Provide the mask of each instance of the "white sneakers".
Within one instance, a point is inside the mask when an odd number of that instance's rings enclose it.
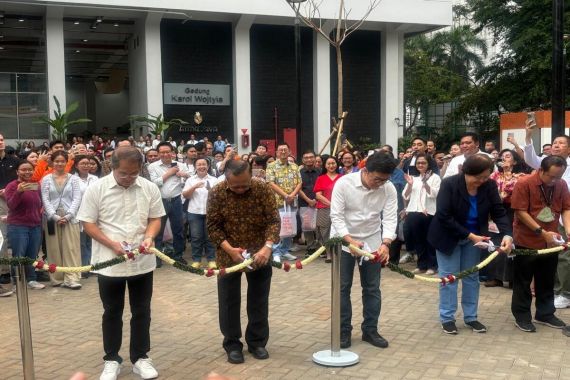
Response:
[[[567,297],[560,295],[555,295],[554,301],[554,305],[556,309],[562,309],[570,307],[570,299],[567,298]]]
[[[143,380],[154,379],[158,377],[158,372],[154,367],[150,358],[146,358],[144,359],[140,359],[134,364],[133,368],[133,372],[139,375]],[[120,373],[121,365],[118,361],[105,361],[103,371],[100,376],[100,380],[116,380]]]
[[[158,372],[154,367],[150,358],[146,358],[144,359],[140,359],[134,364],[133,371],[136,374],[140,375],[141,378],[145,380],[149,379],[153,379],[158,377]]]
[[[36,281],[29,281],[27,285],[28,285],[28,288],[36,290],[43,289],[45,288],[45,285],[40,283]]]
[[[120,373],[120,363],[116,361],[105,361],[104,363],[104,367],[103,371],[100,376],[100,380],[116,380],[117,378]]]

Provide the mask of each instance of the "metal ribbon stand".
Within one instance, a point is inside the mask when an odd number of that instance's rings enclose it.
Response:
[[[28,302],[27,283],[25,274],[26,268],[24,265],[18,265],[16,271],[15,277],[16,283],[17,305],[18,310],[20,334],[21,347],[23,367],[24,377],[25,380],[34,380],[35,378],[32,339],[29,306]]]
[[[331,275],[332,291],[331,297],[332,301],[331,316],[331,349],[317,352],[313,354],[313,361],[318,364],[325,366],[338,367],[344,367],[353,365],[359,363],[359,356],[353,352],[340,349],[340,260],[343,246],[339,243],[333,246],[332,251],[332,271]]]

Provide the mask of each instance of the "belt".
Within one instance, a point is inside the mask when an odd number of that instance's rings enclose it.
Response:
[[[180,199],[180,194],[171,198],[162,198],[163,201],[170,202],[174,201],[178,199]]]

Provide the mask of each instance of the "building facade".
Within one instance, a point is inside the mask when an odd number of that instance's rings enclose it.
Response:
[[[37,116],[54,110],[56,96],[62,106],[79,100],[80,107],[73,117],[87,117],[93,122],[70,130],[72,134],[104,133],[112,135],[147,133],[146,129],[130,122],[128,115],[163,114],[167,119],[176,118],[186,120],[189,124],[168,131],[175,140],[187,139],[192,132],[198,137],[221,135],[238,143],[243,153],[262,140],[278,140],[296,135],[302,149],[323,147],[331,132],[331,117],[336,117],[337,95],[336,54],[326,40],[309,28],[302,26],[300,33],[300,93],[298,89],[294,25],[296,16],[284,0],[215,0],[209,1],[155,0],[39,1],[29,0],[24,3],[9,0],[0,4],[0,98],[2,130],[8,140],[43,140],[49,138],[47,127],[33,122]],[[395,146],[401,131],[395,119],[403,120],[403,41],[406,36],[440,28],[452,22],[451,1],[382,0],[359,30],[351,35],[343,45],[344,107],[349,114],[345,125],[347,137],[354,142],[363,137]],[[321,4],[320,12],[325,30],[332,32],[339,2],[328,1]],[[367,11],[368,1],[345,0],[354,22]],[[301,124],[296,125],[299,111]]]

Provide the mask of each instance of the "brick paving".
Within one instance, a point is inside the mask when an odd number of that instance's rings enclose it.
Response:
[[[388,349],[378,349],[360,340],[359,325],[361,318],[360,288],[355,286],[353,296],[355,326],[351,350],[360,355],[360,364],[346,368],[326,368],[314,364],[311,359],[314,352],[330,347],[330,265],[320,260],[298,272],[274,271],[270,301],[270,339],[267,347],[271,356],[269,360],[258,361],[245,352],[246,364],[234,365],[227,363],[218,326],[216,281],[181,272],[166,266],[155,271],[155,286],[152,306],[153,316],[151,328],[152,350],[150,354],[160,374],[160,379],[201,379],[213,370],[240,379],[526,379],[570,379],[570,340],[559,331],[537,324],[537,334],[522,333],[514,325],[510,310],[510,290],[506,288],[481,288],[479,315],[490,331],[485,334],[476,334],[465,328],[459,315],[459,336],[448,336],[442,333],[438,319],[436,286],[413,281],[386,270],[382,274],[381,286],[383,299],[379,332],[391,342]],[[29,292],[32,321],[36,379],[67,379],[76,369],[85,372],[89,379],[98,379],[102,366],[102,345],[100,328],[102,308],[98,295],[96,278],[83,279],[83,289],[79,291],[57,288]],[[22,379],[16,297],[0,298],[0,379]],[[125,312],[125,336],[121,354],[125,360],[120,379],[137,379],[128,360],[129,313]],[[570,323],[570,308],[557,312],[558,316]],[[245,312],[242,304],[242,324],[245,328]],[[242,294],[246,289],[244,277]]]

